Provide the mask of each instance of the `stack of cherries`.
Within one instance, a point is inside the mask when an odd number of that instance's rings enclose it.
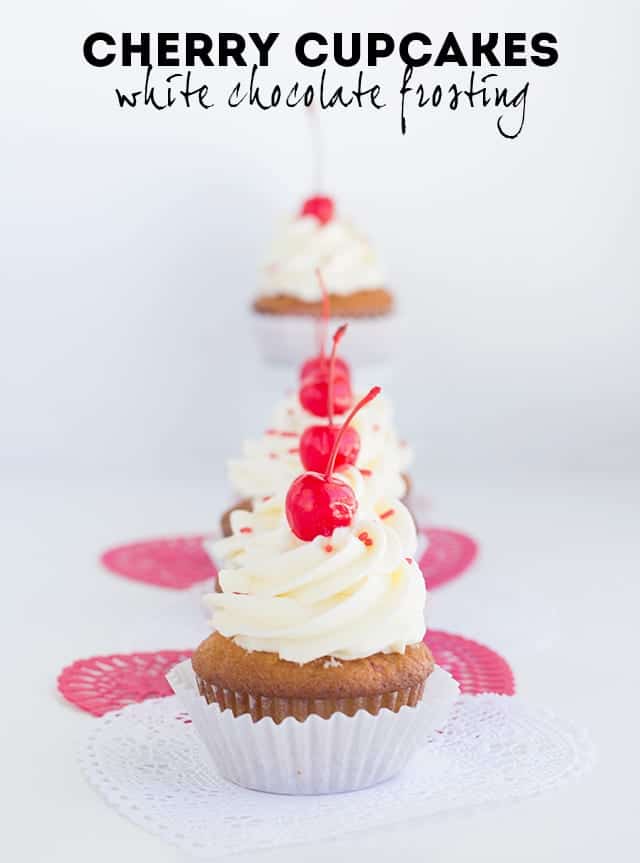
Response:
[[[381,387],[374,387],[353,407],[343,423],[339,426],[334,423],[334,416],[346,414],[353,402],[349,365],[337,355],[337,348],[347,329],[346,323],[334,333],[331,355],[327,360],[324,348],[324,340],[319,354],[305,362],[301,368],[299,398],[301,405],[314,416],[326,418],[328,423],[307,426],[300,439],[300,457],[306,472],[294,480],[286,496],[286,513],[289,526],[299,539],[309,541],[318,536],[330,536],[337,527],[350,526],[357,510],[357,500],[349,484],[334,474],[335,470],[355,464],[360,448],[359,434],[350,424],[357,412],[379,394]],[[323,294],[325,327],[328,320],[328,294],[319,274]]]

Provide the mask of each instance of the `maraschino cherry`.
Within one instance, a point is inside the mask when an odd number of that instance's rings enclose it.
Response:
[[[335,374],[331,380],[329,374],[319,374],[315,376],[310,376],[304,381],[299,391],[299,401],[304,409],[315,416],[322,417],[328,417],[330,410],[334,414],[343,415],[352,404],[353,396],[350,382],[348,378]],[[331,405],[328,404],[331,397]]]
[[[325,352],[330,315],[330,305],[329,294],[324,280],[321,273],[320,269],[316,269],[316,275],[320,286],[322,297],[322,332],[320,338],[320,349],[318,355],[307,360],[303,364],[300,370],[300,380],[303,381],[307,378],[318,373],[326,372],[328,368],[328,362]],[[350,370],[348,365],[341,357],[336,357],[335,362],[337,371],[345,377],[350,377]]]
[[[357,499],[350,485],[340,478],[333,475],[336,460],[342,437],[356,413],[380,393],[381,387],[373,387],[354,407],[341,427],[335,439],[328,463],[323,473],[311,471],[304,473],[295,479],[288,490],[285,503],[287,520],[292,531],[301,540],[310,541],[319,536],[330,536],[336,528],[349,526],[352,522],[358,507]]]
[[[307,427],[300,438],[299,445],[300,458],[306,470],[323,472],[326,468],[337,437],[340,433],[341,439],[335,458],[335,468],[339,469],[345,466],[355,464],[360,448],[360,438],[358,432],[352,426],[342,429],[334,424],[334,390],[336,355],[338,345],[347,330],[346,323],[338,329],[333,337],[333,345],[330,357],[328,377],[329,382],[327,402],[329,425],[312,425]]]
[[[320,195],[316,195],[309,198],[304,202],[300,212],[302,216],[314,216],[321,225],[325,225],[334,217],[335,207],[333,200],[329,197]]]

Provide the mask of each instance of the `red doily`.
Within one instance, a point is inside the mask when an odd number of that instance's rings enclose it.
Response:
[[[102,563],[111,571],[121,576],[149,584],[175,589],[186,589],[201,581],[212,579],[216,576],[216,569],[202,545],[207,536],[195,535],[191,536],[137,542],[113,548],[105,552],[101,558]],[[429,545],[419,562],[429,588],[433,590],[461,575],[472,563],[477,553],[477,545],[471,537],[460,532],[442,528],[427,528],[422,531],[429,540]]]
[[[465,534],[457,531],[441,528],[428,528],[422,530],[429,543],[419,562],[422,571],[428,588],[432,590],[445,584],[461,575],[473,562],[477,554],[477,544],[472,538]]]
[[[110,655],[77,660],[62,671],[57,680],[58,689],[65,699],[95,716],[100,716],[109,711],[152,698],[170,695],[172,691],[165,677],[166,672],[175,665],[191,656],[192,650],[179,651],[168,650],[155,652]]]
[[[437,664],[448,671],[459,682],[462,693],[475,694],[486,692],[507,695],[513,695],[515,691],[515,680],[508,662],[496,652],[475,641],[441,631],[433,630],[427,633],[424,640],[430,649]]]
[[[58,679],[58,688],[63,697],[81,709],[97,716],[135,702],[171,694],[171,690],[164,676],[171,667],[191,655],[190,650],[111,655],[77,661],[63,670]],[[494,651],[476,642],[440,631],[430,631],[425,639],[437,663],[451,673],[458,681],[463,693],[475,694],[489,692],[511,695],[514,691],[514,679],[508,663]]]
[[[186,589],[199,582],[215,578],[217,573],[215,568],[203,546],[204,535],[135,542],[108,550],[101,557],[101,561],[110,571],[127,578],[162,587],[176,589]]]

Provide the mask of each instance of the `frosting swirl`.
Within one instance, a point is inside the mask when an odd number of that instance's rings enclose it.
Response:
[[[413,557],[416,547],[416,533],[411,515],[400,502],[394,501],[392,506],[379,515],[363,506],[351,527],[336,529],[331,537],[318,537],[310,542],[303,542],[295,537],[281,517],[272,529],[241,532],[216,544],[216,552],[230,555],[234,564],[218,573],[223,593],[209,595],[204,600],[212,611],[215,628],[247,650],[276,652],[282,659],[303,664],[325,655],[344,660],[361,658],[380,652],[403,652],[407,645],[421,641],[425,630],[423,612],[426,595],[423,577]],[[247,528],[262,513],[237,513],[237,518],[247,519]]]
[[[231,535],[221,540],[209,542],[208,547],[215,560],[224,567],[236,567],[242,565],[247,552],[266,551],[270,553],[281,544],[281,530],[288,531],[285,512],[286,492],[254,498],[251,511],[240,509],[230,512]],[[375,477],[364,477],[358,468],[351,466],[340,471],[338,475],[353,488],[358,504],[359,514],[366,513],[370,516],[384,516],[391,519],[390,524],[399,536],[402,548],[410,556],[417,545],[415,522],[405,506],[396,507],[395,500],[381,493]]]
[[[348,222],[334,217],[324,225],[312,216],[300,216],[286,222],[274,240],[264,268],[262,291],[263,295],[286,295],[310,302],[318,301],[320,295],[316,270],[321,269],[329,291],[334,294],[345,295],[361,290],[383,287],[384,277],[375,254],[368,241]]]

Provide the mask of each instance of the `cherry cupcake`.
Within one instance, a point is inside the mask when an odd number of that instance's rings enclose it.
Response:
[[[281,793],[325,793],[361,789],[398,773],[431,732],[442,725],[459,693],[456,682],[436,665],[424,643],[425,582],[415,561],[415,535],[408,512],[398,500],[388,513],[375,513],[334,467],[348,426],[348,419],[335,437],[325,472],[305,471],[291,483],[285,499],[286,523],[247,543],[237,563],[219,573],[222,592],[206,597],[215,630],[196,650],[191,661],[181,664],[168,677],[189,712],[219,771],[230,780],[250,788]],[[356,407],[361,408],[378,395],[375,387]]]
[[[259,291],[253,302],[254,322],[257,337],[266,360],[293,364],[301,360],[317,320],[323,315],[323,298],[317,282],[316,271],[321,269],[327,285],[332,316],[359,322],[358,334],[352,345],[353,356],[359,362],[378,362],[388,357],[395,302],[375,252],[366,238],[347,220],[340,217],[332,198],[320,194],[306,200],[294,217],[284,223],[274,240],[263,269]]]
[[[237,496],[236,504],[223,514],[221,524],[223,535],[228,537],[232,533],[231,514],[233,510],[264,509],[263,502],[268,501],[268,510],[273,508],[273,497],[281,500],[284,492],[303,467],[312,470],[323,469],[338,428],[333,419],[340,420],[355,401],[349,365],[336,351],[346,328],[344,324],[334,335],[331,354],[327,355],[322,347],[318,354],[308,359],[301,365],[298,391],[281,402],[277,407],[270,426],[261,438],[245,441],[241,455],[228,461],[229,481]],[[406,498],[409,490],[408,471],[413,455],[410,447],[397,437],[390,400],[380,396],[364,411],[354,417],[353,425],[347,429],[342,446],[350,452],[349,463],[357,465],[366,484],[369,498]],[[345,463],[341,452],[336,467],[341,468]],[[357,438],[357,450],[352,444]]]

